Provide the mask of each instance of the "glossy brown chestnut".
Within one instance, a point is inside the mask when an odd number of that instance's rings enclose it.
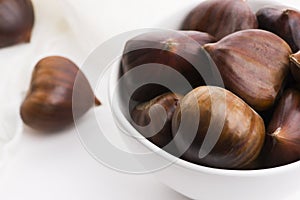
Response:
[[[205,84],[202,77],[189,61],[191,60],[198,61],[200,56],[198,51],[201,46],[207,43],[215,41],[214,37],[213,37],[208,34],[195,31],[188,31],[168,32],[170,31],[164,33],[160,32],[151,32],[140,35],[128,41],[126,45],[122,59],[122,70],[124,74],[135,68],[144,64],[150,64],[153,69],[151,72],[151,76],[156,77],[162,77],[162,75],[168,76],[168,72],[157,68],[157,64],[162,64],[176,70],[184,76],[191,84],[194,87]],[[142,102],[148,101],[160,95],[169,91],[169,90],[162,86],[157,84],[147,84],[137,89],[132,97],[135,101]],[[127,78],[125,82],[128,87],[131,87],[131,83],[134,82],[131,78]],[[185,55],[185,58],[181,57],[178,53]],[[191,44],[191,38],[196,42]]]
[[[266,167],[275,167],[291,163],[300,160],[300,96],[300,92],[294,89],[290,89],[285,92],[278,105],[269,126],[267,130],[267,135],[266,142],[263,153],[264,163]]]
[[[32,30],[34,22],[34,13],[33,6],[31,0],[1,0],[0,3],[0,48],[3,47],[9,46],[20,43],[26,43],[30,41],[31,35]]]
[[[256,13],[259,25],[259,28],[262,29],[272,32],[284,39],[290,46],[293,52],[297,52],[300,48],[300,12],[295,10],[280,6],[276,6],[278,7],[265,7],[261,9]]]
[[[258,27],[257,19],[254,13],[253,13],[245,0],[208,0],[203,2],[194,9],[186,18],[183,24],[183,30],[194,30],[206,32],[216,37],[217,41],[224,37],[234,32],[247,29],[254,29]]]
[[[138,126],[135,126],[137,130],[141,132],[141,134],[147,138],[156,145],[161,148],[169,144],[172,139],[173,139],[171,127],[171,121],[175,110],[178,105],[181,98],[183,98],[179,95],[176,95],[172,93],[166,93],[155,98],[148,102],[143,103],[135,107],[132,113],[132,119]],[[166,114],[167,119],[163,119],[163,115],[162,115],[153,107],[158,105],[161,106]],[[151,123],[150,127],[146,130],[142,130],[139,126],[143,127],[150,124]],[[163,122],[165,122],[162,127],[156,127]],[[152,114],[150,119],[150,109],[154,109],[151,114]],[[155,133],[155,129],[159,129],[159,132]]]
[[[270,109],[273,105],[283,87],[287,76],[289,72],[289,57],[291,53],[291,49],[285,41],[273,33],[267,31],[255,29],[248,30],[245,30],[234,33],[213,44],[208,44],[204,45],[204,49],[208,51],[218,68],[224,81],[225,87],[240,97],[245,101],[253,108],[257,111],[264,111]]]
[[[45,131],[54,131],[62,129],[73,123],[73,113],[72,106],[78,112],[78,116],[84,115],[83,114],[94,105],[90,102],[95,102],[96,106],[101,104],[95,97],[86,77],[84,75],[74,63],[67,58],[55,56],[50,57],[47,57],[39,61],[35,67],[32,76],[30,88],[25,99],[22,103],[20,113],[25,124],[34,129]],[[76,105],[73,105],[73,89],[75,81],[76,81],[82,92],[80,96],[77,95]]]
[[[291,66],[290,64],[291,70],[291,72],[294,79],[297,83],[300,83],[300,51],[296,53],[291,55],[290,56]]]
[[[190,119],[184,119],[182,113],[185,113],[185,116],[196,116],[198,111],[200,115],[197,132],[195,137],[192,143],[188,149],[183,155],[183,159],[202,165],[218,168],[229,169],[242,169],[249,166],[258,156],[264,143],[265,133],[265,128],[262,118],[250,107],[241,99],[229,91],[222,88],[209,86],[203,86],[195,89],[188,94],[181,100],[180,105],[175,111],[172,122],[172,133],[175,136],[183,119],[188,121],[186,122],[192,125],[186,124],[186,127],[192,127],[194,122]],[[221,127],[221,132],[217,142],[212,149],[205,149],[207,147],[203,143],[208,135],[207,131],[209,126],[213,128],[217,126]],[[181,129],[184,130],[182,138],[188,138],[192,137],[192,133],[187,129]],[[209,154],[205,157],[200,159],[199,154],[200,148],[204,148],[204,151]],[[210,134],[218,134],[215,128],[214,131],[210,132]],[[211,143],[211,141],[207,141],[206,142]]]

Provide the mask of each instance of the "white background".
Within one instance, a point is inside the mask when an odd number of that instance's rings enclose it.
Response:
[[[29,84],[31,73],[35,63],[42,57],[49,55],[65,55],[81,65],[90,51],[99,44],[112,36],[122,32],[136,28],[148,28],[167,21],[170,26],[183,18],[184,14],[175,12],[182,7],[189,9],[199,1],[193,0],[188,4],[183,0],[125,0],[111,0],[107,1],[99,0],[35,0],[36,22],[31,43],[0,50],[0,77],[6,87],[5,94],[14,95],[21,101]],[[0,199],[7,200],[64,200],[68,199],[77,200],[119,199],[180,200],[187,199],[161,184],[150,175],[129,175],[116,172],[101,165],[88,154],[82,146],[74,128],[53,135],[43,135],[24,126],[21,138],[15,150],[11,154],[7,164],[0,171]],[[286,1],[292,5],[299,7],[296,1]],[[2,90],[2,101],[5,101]]]

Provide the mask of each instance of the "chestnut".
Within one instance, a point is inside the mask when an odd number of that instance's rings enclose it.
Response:
[[[294,53],[300,50],[300,12],[296,10],[288,8],[282,6],[279,6],[275,7],[265,7],[261,9],[256,13],[260,29],[263,29],[274,33],[282,38],[289,44],[291,48]]]
[[[30,127],[45,132],[49,132],[58,131],[68,126],[74,122],[73,115],[73,109],[76,109],[77,115],[79,118],[93,106],[93,101],[96,105],[100,105],[100,101],[96,98],[88,81],[84,75],[76,65],[70,60],[66,58],[58,56],[51,56],[41,59],[36,65],[33,72],[29,90],[21,106],[20,111],[21,117],[24,123]],[[81,94],[75,96],[73,92],[75,84],[80,88]],[[75,99],[77,97],[75,104],[73,101],[73,94]]]
[[[217,66],[223,79],[225,87],[237,95],[257,111],[265,111],[270,109],[274,106],[275,102],[279,97],[289,73],[290,64],[289,57],[292,52],[288,44],[283,39],[272,33],[267,31],[255,29],[251,29],[247,30],[239,31],[227,36],[215,43],[204,45],[204,49],[210,54]]]
[[[156,77],[162,77],[163,75],[170,76],[168,72],[158,68],[158,65],[164,65],[177,71],[181,74],[188,80],[192,87],[196,87],[204,84],[202,77],[199,73],[193,66],[190,61],[192,60],[198,62],[201,57],[199,50],[204,44],[215,41],[214,37],[213,37],[208,34],[195,31],[156,31],[151,32],[142,34],[128,41],[126,44],[122,58],[121,69],[123,76],[131,70],[145,64],[151,64],[151,76]],[[149,101],[157,96],[170,91],[165,87],[161,85],[153,83],[149,83],[142,86],[134,92],[131,98],[135,101],[142,103],[141,102]],[[130,88],[135,81],[129,77],[124,82],[127,88]],[[192,38],[196,43],[190,43]],[[184,55],[184,58],[179,55],[179,52]]]
[[[264,147],[263,153],[264,163],[265,167],[276,167],[284,165],[300,160],[300,96],[300,92],[294,89],[287,89],[284,94],[275,110],[275,112],[269,125],[267,131],[266,143]]]
[[[180,106],[176,108],[172,121],[172,133],[174,137],[174,141],[180,152],[185,151],[182,158],[193,163],[216,168],[229,169],[241,169],[248,168],[258,157],[264,143],[265,135],[265,127],[262,118],[247,104],[241,99],[229,91],[220,87],[210,86],[201,86],[188,93],[180,102]],[[192,142],[185,152],[186,146],[181,144],[188,144],[191,140]],[[193,130],[196,125],[196,133],[193,140]],[[185,123],[185,128],[181,128],[181,123]],[[200,152],[204,152],[205,154],[200,157]],[[184,119],[185,115],[189,119]],[[180,137],[177,136],[179,133]]]
[[[31,40],[31,35],[34,23],[34,11],[33,6],[31,0],[1,0],[0,3],[0,48],[10,46],[21,43],[27,43]]]
[[[219,40],[226,36],[230,34],[241,30],[250,29],[254,29],[258,27],[258,25],[256,17],[245,0],[208,0],[201,3],[193,10],[190,13],[186,18],[181,29],[186,30],[194,30],[206,32],[216,37],[217,40]]]
[[[159,147],[162,148],[169,144],[173,138],[171,128],[171,121],[175,110],[178,105],[180,100],[182,96],[171,93],[166,93],[159,96],[147,102],[137,105],[133,110],[131,114],[134,125],[139,132],[153,143]],[[164,109],[163,111],[166,115],[160,113],[156,106],[160,106]],[[146,126],[150,126],[146,129],[144,127]]]

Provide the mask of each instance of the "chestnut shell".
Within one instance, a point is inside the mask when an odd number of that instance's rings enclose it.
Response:
[[[23,122],[31,128],[47,132],[60,130],[73,123],[73,108],[76,109],[77,116],[81,116],[94,105],[90,103],[94,101],[96,105],[100,105],[100,102],[95,97],[87,79],[75,64],[67,58],[56,56],[51,56],[43,59],[38,62],[34,69],[29,90],[21,106],[20,112]],[[73,92],[75,81],[77,82],[77,86],[80,87],[81,95],[76,95],[77,100],[75,105],[73,105]]]
[[[1,0],[0,3],[0,48],[9,46],[20,43],[26,43],[30,41],[32,29],[34,24],[34,11],[33,6],[31,0]]]
[[[300,92],[294,89],[288,89],[284,94],[275,110],[273,117],[268,127],[267,132],[266,144],[265,144],[263,153],[264,163],[265,167],[275,167],[284,165],[300,160],[300,96]]]
[[[151,67],[153,67],[153,73],[148,75],[159,77],[167,72],[161,70],[155,69],[156,64],[163,64],[176,70],[184,76],[190,83],[193,88],[204,84],[202,77],[187,59],[198,60],[200,56],[198,51],[201,46],[207,43],[216,41],[213,37],[208,34],[195,31],[178,31],[178,33],[174,32],[167,32],[164,34],[161,32],[151,32],[140,35],[128,41],[125,47],[124,54],[122,58],[122,71],[124,75],[131,70],[141,65],[151,63]],[[137,89],[131,98],[138,102],[143,102],[148,101],[164,93],[169,92],[169,90],[162,85],[154,84],[146,84]],[[126,86],[130,87],[133,81],[129,77],[125,81]],[[189,38],[191,38],[197,42],[200,46],[195,48],[195,44],[190,44]],[[180,52],[186,56],[186,58],[179,56],[176,52]],[[156,48],[146,48],[150,46]]]
[[[209,33],[213,36],[218,40],[230,34],[241,30],[250,29],[254,29],[258,27],[258,25],[256,17],[245,0],[208,0],[201,3],[193,10],[190,13],[186,18],[181,29],[186,30],[195,30]]]
[[[272,32],[284,39],[290,46],[293,52],[297,52],[299,50],[300,46],[300,12],[292,9],[280,6],[276,6],[278,7],[266,7],[261,9],[256,13],[259,25],[259,28],[262,29]]]
[[[258,157],[264,142],[265,134],[265,129],[263,120],[258,114],[241,99],[229,91],[221,88],[209,86],[203,86],[195,89],[188,94],[181,100],[180,105],[175,111],[172,122],[172,132],[175,137],[176,135],[182,120],[187,120],[191,125],[187,124],[186,127],[192,127],[194,122],[190,119],[182,119],[182,113],[186,113],[186,116],[196,116],[194,112],[199,112],[200,116],[196,136],[187,151],[183,154],[182,158],[188,161],[207,166],[226,169],[241,169],[248,168],[251,163]],[[222,127],[220,136],[216,144],[206,157],[200,159],[199,154],[200,148],[205,148],[205,146],[201,147],[207,135],[208,128],[211,122],[213,127],[218,126],[222,123],[222,119],[225,119],[221,127]],[[188,129],[184,129],[184,132],[179,134],[184,135],[183,139],[192,137],[192,133]],[[213,113],[212,106],[216,106]],[[209,151],[208,149],[204,149],[205,152]],[[219,134],[214,132],[210,134]],[[214,101],[212,104],[212,98],[213,97]],[[194,103],[195,97],[197,102]],[[197,105],[199,109],[195,108]]]
[[[220,71],[222,77],[226,88],[240,97],[245,101],[253,108],[257,111],[265,111],[271,108],[274,104],[285,84],[286,79],[289,73],[290,64],[289,57],[291,53],[291,49],[285,41],[273,33],[267,31],[255,29],[250,29],[234,33],[225,37],[216,43],[204,45],[204,49],[209,53]]]
[[[147,138],[153,143],[159,147],[162,148],[169,144],[173,139],[171,127],[171,122],[174,112],[176,108],[179,104],[180,99],[183,98],[179,95],[176,95],[172,93],[166,93],[155,98],[147,102],[137,105],[133,110],[131,114],[133,122],[140,126],[146,126],[151,122],[150,133],[144,132],[137,127],[136,128],[141,134]],[[149,134],[153,134],[151,130],[156,129],[159,123],[163,121],[162,117],[159,112],[154,112],[151,119],[149,112],[155,105],[159,105],[163,107],[166,113],[167,118],[161,130],[153,136],[149,137]]]

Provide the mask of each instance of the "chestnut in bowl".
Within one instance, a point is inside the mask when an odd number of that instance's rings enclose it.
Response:
[[[127,42],[125,48],[121,63],[123,76],[125,75],[133,69],[145,64],[151,64],[151,74],[147,74],[150,76],[157,77],[161,77],[164,75],[168,76],[168,72],[158,68],[159,64],[169,67],[177,71],[181,74],[188,80],[192,87],[196,87],[204,84],[203,78],[194,67],[191,63],[191,61],[197,61],[201,56],[199,50],[204,44],[215,41],[214,37],[210,36],[209,34],[195,31],[161,32],[151,32],[140,35],[132,39]],[[164,93],[169,92],[167,88],[158,84],[150,83],[142,86],[132,95],[132,99],[139,102],[143,102],[148,101]],[[134,77],[125,78],[125,84],[129,89],[135,83]],[[189,91],[182,91],[182,94],[187,92]],[[179,55],[185,55],[183,57]]]
[[[284,39],[290,46],[294,53],[300,50],[300,12],[295,9],[289,8],[285,6],[278,6],[274,7],[266,7],[262,8],[256,13],[259,25],[259,28],[262,29],[272,32]]]
[[[173,140],[171,124],[173,115],[175,111],[176,107],[178,107],[180,100],[182,96],[171,93],[166,93],[155,98],[150,101],[137,105],[133,110],[131,114],[134,124],[133,124],[140,133],[147,138],[156,145],[161,148],[162,148],[169,144]],[[164,109],[165,115],[160,112],[156,106],[160,106]],[[146,129],[144,127],[148,125],[150,126]],[[157,133],[157,129],[159,129]]]
[[[184,30],[194,30],[206,32],[214,36],[218,41],[224,37],[240,30],[253,29],[257,28],[258,26],[257,20],[255,15],[250,8],[247,1],[243,0],[208,0],[202,2],[195,8],[190,12],[183,23],[182,28]]]
[[[288,164],[300,160],[300,102],[300,92],[294,89],[288,89],[284,94],[276,108],[273,116],[268,128],[267,137],[263,155],[264,159],[264,163],[265,167],[276,167]]]
[[[188,139],[194,136],[192,126],[197,126],[197,132],[194,139],[182,157],[184,159],[201,165],[226,169],[243,169],[257,158],[262,148],[265,137],[265,129],[263,120],[254,110],[241,99],[229,91],[222,88],[209,86],[203,86],[195,89],[189,93],[182,99],[179,107],[177,107],[172,120],[172,131],[175,141],[178,145],[179,151],[183,151],[181,143],[189,144]],[[188,128],[180,129],[181,123],[185,120]],[[209,148],[215,138],[215,144],[211,149]],[[200,157],[201,150],[206,153],[204,156]],[[182,134],[176,141],[176,134]],[[188,116],[190,118],[184,119],[184,116]]]

